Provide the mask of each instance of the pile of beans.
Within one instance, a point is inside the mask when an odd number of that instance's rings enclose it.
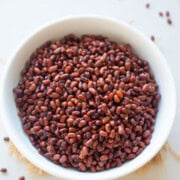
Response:
[[[151,137],[154,130],[155,119],[158,111],[158,103],[160,99],[160,95],[158,92],[158,86],[150,69],[148,62],[141,59],[137,56],[133,54],[129,44],[119,46],[116,42],[112,42],[107,38],[100,35],[84,35],[80,38],[72,34],[54,42],[47,42],[35,51],[27,62],[21,73],[22,78],[13,92],[15,93],[15,101],[19,110],[18,114],[21,118],[23,129],[38,152],[53,162],[67,168],[74,168],[81,171],[89,171],[93,172],[100,171],[120,166],[127,161],[132,159],[139,155],[150,142]]]

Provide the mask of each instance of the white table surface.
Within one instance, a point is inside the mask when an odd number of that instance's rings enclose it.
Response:
[[[180,94],[180,35],[180,0],[28,0],[0,0],[0,75],[3,70],[3,68],[14,48],[30,33],[41,25],[52,20],[68,15],[89,14],[95,14],[104,15],[117,18],[125,21],[131,24],[143,32],[148,36],[154,35],[156,39],[155,43],[165,55],[167,59],[176,83],[177,95]],[[59,178],[49,176],[42,177],[35,174],[29,174],[25,167],[25,163],[14,158],[8,153],[8,145],[3,141],[3,137],[8,135],[2,124],[0,124],[0,168],[5,167],[9,169],[7,175],[2,175],[0,172],[0,180],[14,180],[23,175],[25,176],[27,180],[55,180]],[[122,178],[122,180],[150,180],[154,179],[159,180],[180,180],[180,161],[176,161],[169,153],[167,159],[162,165],[155,165],[142,176],[132,174]],[[180,104],[180,100],[178,100],[177,107],[177,112],[175,122],[168,141],[175,150],[180,153],[180,131],[179,133],[180,125],[180,110],[178,107]],[[166,9],[170,11],[173,22],[172,26],[167,25],[166,18],[161,18],[157,15],[159,11],[166,11]],[[149,9],[144,8],[148,1],[151,5]]]

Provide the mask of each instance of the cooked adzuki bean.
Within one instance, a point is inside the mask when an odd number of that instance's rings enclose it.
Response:
[[[154,76],[150,71],[150,67],[148,63],[132,53],[131,48],[129,44],[119,46],[105,37],[92,35],[84,35],[80,38],[70,34],[61,39],[54,42],[48,42],[44,44],[33,53],[21,73],[22,78],[15,89],[13,90],[16,96],[15,101],[19,110],[18,116],[20,116],[25,133],[29,136],[31,143],[35,146],[39,153],[55,163],[63,166],[67,168],[73,168],[82,171],[88,171],[95,172],[117,167],[139,155],[150,142],[154,128],[155,120],[158,109],[158,104],[160,97]]]

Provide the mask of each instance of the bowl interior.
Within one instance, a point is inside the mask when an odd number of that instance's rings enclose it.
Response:
[[[82,178],[90,179],[94,178],[98,179],[102,179],[102,177],[110,178],[123,176],[135,170],[143,165],[155,155],[162,146],[168,135],[173,122],[175,111],[175,93],[173,81],[166,62],[164,58],[155,45],[138,31],[123,23],[106,18],[96,17],[77,17],[73,18],[68,18],[52,23],[38,31],[34,35],[29,37],[17,50],[10,60],[4,74],[1,97],[2,111],[3,118],[11,139],[20,151],[34,164],[44,170],[52,174],[60,177],[75,178],[84,179]],[[12,90],[17,84],[20,78],[20,72],[23,68],[25,63],[33,51],[42,44],[48,40],[53,40],[60,39],[65,35],[70,33],[73,33],[77,35],[88,34],[100,34],[106,36],[120,44],[123,43],[130,43],[135,53],[137,54],[143,59],[147,60],[150,64],[152,70],[159,85],[159,90],[162,96],[158,115],[156,121],[155,130],[150,145],[136,158],[126,163],[120,167],[102,172],[94,173],[84,173],[58,166],[52,163],[39,154],[31,144],[24,132],[21,126],[21,121],[17,115],[17,111]]]

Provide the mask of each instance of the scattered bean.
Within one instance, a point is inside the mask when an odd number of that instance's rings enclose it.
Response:
[[[0,172],[5,173],[7,173],[7,169],[6,168],[2,168],[1,167]]]
[[[9,142],[10,138],[9,140],[9,137],[4,137],[4,141]]]

